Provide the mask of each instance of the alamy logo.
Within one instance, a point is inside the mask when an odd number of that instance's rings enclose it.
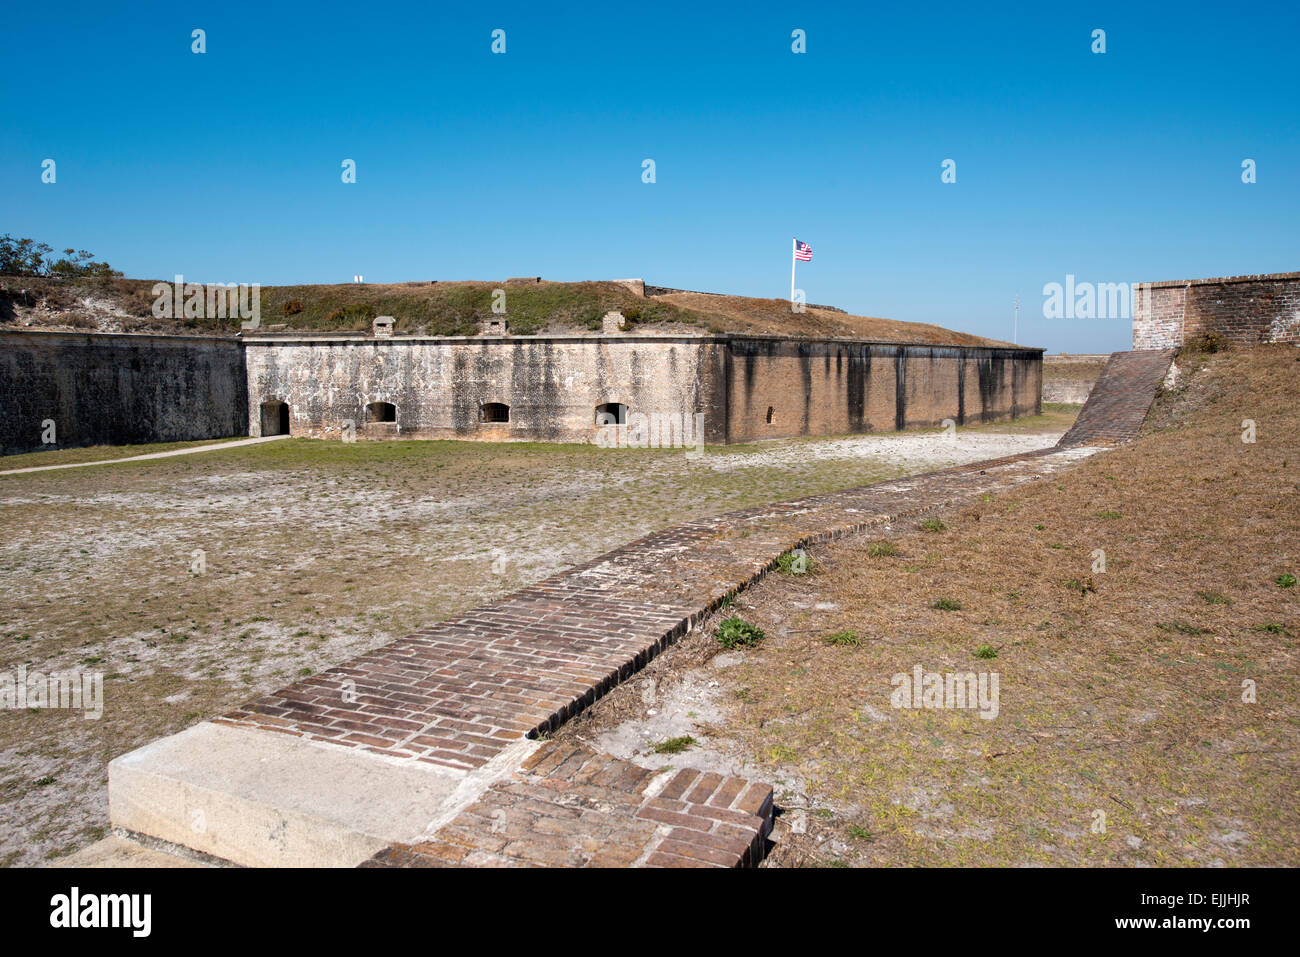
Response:
[[[136,938],[149,937],[151,930],[151,894],[81,894],[78,887],[73,886],[68,894],[56,894],[51,899],[50,926],[56,928],[130,928]]]
[[[891,694],[891,704],[895,709],[978,710],[980,718],[990,720],[996,718],[999,712],[999,674],[986,672],[977,674],[973,672],[943,674],[925,671],[920,665],[916,665],[911,675],[904,673],[895,674],[891,680],[894,690]]]
[[[25,664],[17,666],[16,675],[0,671],[0,710],[43,709],[84,710],[85,720],[97,720],[103,716],[103,673],[83,673],[69,670],[48,673],[28,672]]]
[[[597,418],[596,446],[603,448],[686,448],[688,456],[693,457],[703,454],[704,414],[634,412],[626,416],[626,422],[620,423],[614,413],[600,413]]]
[[[1065,284],[1050,282],[1043,286],[1043,317],[1049,319],[1108,319],[1132,319],[1132,284],[1124,282],[1118,283],[1108,283],[1076,282],[1074,274],[1067,274]]]
[[[172,284],[156,282],[150,291],[153,296],[152,315],[156,318],[216,319],[223,318],[242,318],[241,329],[250,330],[260,327],[260,284],[210,283],[205,284],[185,283],[183,275],[177,274]]]

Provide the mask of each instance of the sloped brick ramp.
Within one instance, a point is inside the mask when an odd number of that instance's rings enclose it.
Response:
[[[1079,445],[1097,441],[1122,442],[1135,438],[1154,401],[1159,386],[1167,374],[1176,350],[1162,350],[1139,350],[1115,353],[1110,356],[1084,407],[1072,427],[1060,441],[1060,447]]]
[[[1114,355],[1072,431],[1055,448],[702,519],[646,537],[500,600],[401,639],[174,736],[123,756],[110,764],[110,814],[113,824],[240,862],[406,865],[749,865],[759,862],[773,812],[769,785],[684,771],[668,782],[639,766],[607,756],[559,750],[534,740],[578,713],[701,622],[722,600],[758,579],[788,550],[957,505],[1064,468],[1095,450],[1088,443],[1131,438],[1148,410],[1173,353],[1150,352]],[[402,824],[377,822],[363,795],[366,780],[379,789],[416,787],[426,803],[384,794],[402,814]],[[227,769],[214,775],[199,748],[228,748]],[[195,746],[168,750],[166,744],[188,734]],[[201,835],[189,823],[198,811],[204,821]]]

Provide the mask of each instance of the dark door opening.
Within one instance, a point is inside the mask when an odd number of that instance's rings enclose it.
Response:
[[[269,400],[262,403],[260,408],[261,436],[280,435],[290,435],[290,410],[287,404],[278,400]]]
[[[396,406],[392,403],[378,401],[368,404],[366,408],[367,418],[367,422],[396,422]]]
[[[510,414],[510,409],[508,405],[501,403],[489,402],[482,405],[481,413],[482,415],[481,421],[488,423],[504,423],[509,422]]]
[[[627,425],[628,408],[625,404],[617,403],[602,403],[595,408],[595,422],[596,426],[615,425]]]

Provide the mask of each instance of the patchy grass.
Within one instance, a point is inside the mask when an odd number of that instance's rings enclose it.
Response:
[[[854,631],[848,630],[841,630],[825,636],[822,638],[822,642],[828,645],[846,647],[857,647],[862,644],[862,640]]]
[[[654,745],[652,751],[657,754],[678,754],[686,751],[696,743],[696,739],[688,734],[667,739]]]

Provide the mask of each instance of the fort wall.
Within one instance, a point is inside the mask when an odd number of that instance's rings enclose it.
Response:
[[[200,337],[54,332],[4,331],[0,333],[0,454],[99,444],[126,444],[204,439],[246,434],[247,413],[243,346],[238,340]],[[44,443],[50,421],[54,424],[55,444]]]
[[[246,341],[250,435],[283,427],[262,408],[284,403],[289,433],[317,437],[340,437],[351,422],[357,438],[440,438],[590,442],[597,436],[599,410],[621,405],[626,416],[642,414],[680,422],[702,414],[703,441],[717,444],[806,435],[844,434],[936,425],[949,418],[962,425],[1034,414],[1040,410],[1041,350],[939,346],[737,336],[619,335],[363,340],[353,339],[259,338]]]

